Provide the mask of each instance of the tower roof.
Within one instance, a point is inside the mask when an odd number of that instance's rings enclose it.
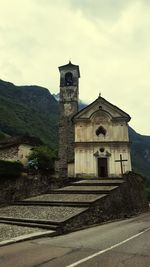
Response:
[[[70,70],[77,69],[78,75],[79,78],[80,76],[80,74],[79,65],[75,65],[70,62],[72,61],[69,61],[69,63],[65,65],[63,65],[59,67],[59,71],[63,70],[67,69],[65,70]]]

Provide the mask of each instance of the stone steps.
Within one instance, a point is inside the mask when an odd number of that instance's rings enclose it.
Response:
[[[79,229],[84,226],[90,225],[123,216],[129,213],[133,213],[133,209],[131,203],[133,199],[132,193],[137,197],[136,190],[134,187],[139,185],[134,184],[133,187],[132,176],[128,185],[128,181],[121,178],[101,179],[82,179],[79,181],[71,182],[70,185],[63,188],[53,190],[48,194],[42,195],[11,203],[11,206],[0,209],[0,223],[32,227],[36,227],[53,230],[57,233],[63,233],[71,231],[75,229]],[[126,196],[129,194],[128,199]],[[132,191],[131,189],[132,184]]]
[[[52,191],[51,193],[37,196],[33,197],[23,200],[22,201],[22,202],[39,201],[41,202],[60,203],[62,202],[67,204],[72,203],[90,203],[100,198],[105,196],[105,194],[98,195],[94,194],[80,194],[78,191],[77,194],[56,194]]]
[[[107,197],[110,192],[118,187],[113,184],[119,184],[115,179],[113,183],[109,180],[109,184],[106,180],[87,180],[83,180],[74,182],[67,186],[61,189],[53,190],[48,194],[43,195],[34,197],[20,201],[12,202],[9,207],[1,208],[0,213],[0,223],[22,226],[31,227],[36,227],[46,229],[53,230],[57,232],[63,231],[63,229],[67,223],[73,220],[77,217],[79,217],[83,214],[94,205],[96,206],[100,201]]]
[[[107,185],[109,186],[105,185],[107,186],[99,185],[89,185],[85,186],[79,185],[80,186],[73,185],[71,186],[69,186],[61,189],[57,189],[51,192],[53,195],[53,193],[58,194],[79,194],[77,193],[82,194],[108,194],[113,190],[118,188],[118,186],[113,186]]]
[[[78,181],[76,178],[75,181],[72,179],[71,182],[77,182],[86,180],[91,181],[97,180],[98,181],[106,180],[113,181],[114,180],[123,181],[125,180],[121,177],[101,177],[97,178],[99,177],[90,178],[92,177],[86,178],[87,177],[83,178],[83,176],[80,180],[78,177]]]
[[[107,196],[107,194],[93,195],[93,198],[89,199],[83,194],[80,195],[76,194],[76,199],[73,201],[68,201],[68,199],[64,199],[63,202],[61,197],[59,201],[57,201],[53,200],[53,195],[55,195],[55,200],[57,195],[57,199],[59,199],[60,194],[47,194],[44,199],[44,194],[43,196],[35,197],[31,198],[31,199],[19,201],[15,201],[14,203],[10,203],[9,205],[18,205],[33,206],[31,205],[38,206],[58,206],[75,207],[88,207],[93,203],[94,203],[98,200]],[[75,195],[71,195],[72,196],[72,200]],[[78,196],[80,196],[79,199],[80,200],[77,200]],[[42,200],[38,200],[41,199],[42,197]],[[66,195],[65,196],[66,198]],[[50,200],[47,200],[48,199]]]
[[[99,186],[117,186],[123,183],[124,182],[123,179],[112,179],[114,180],[106,179],[96,180],[92,179],[94,180],[90,179],[92,180],[83,180],[76,182],[70,184],[73,186],[94,186],[92,185]]]
[[[87,207],[89,206],[91,202],[89,203],[90,202],[85,203],[87,202],[69,202],[71,203],[65,202],[58,202],[42,201],[33,201],[29,200],[31,201],[17,201],[13,203],[10,203],[11,206],[15,205],[22,206],[22,205],[27,206],[33,206],[31,205],[38,206],[56,206],[60,207],[58,206],[74,207]]]
[[[5,224],[21,226],[27,227],[38,228],[46,229],[50,230],[54,230],[54,233],[59,230],[59,224],[54,224],[54,222],[48,222],[36,220],[26,219],[21,219],[10,217],[0,217],[0,224]]]
[[[41,228],[45,229],[54,230],[58,232],[60,231],[61,227],[62,224],[67,220],[87,210],[87,207],[58,207],[53,205],[48,207],[36,205],[12,205],[7,207],[1,208],[0,213],[0,223],[3,224],[8,224],[21,226]]]

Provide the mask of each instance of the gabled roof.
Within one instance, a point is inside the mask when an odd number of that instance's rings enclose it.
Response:
[[[79,78],[80,76],[80,74],[79,65],[75,65],[70,62],[72,61],[69,61],[69,63],[65,65],[63,65],[59,67],[59,71],[67,69],[68,70],[70,70],[77,69],[78,75]]]
[[[0,149],[11,147],[18,146],[22,144],[30,145],[32,146],[36,146],[43,145],[43,143],[38,137],[30,136],[18,136],[14,137],[10,137],[0,141]]]
[[[96,100],[83,109],[78,112],[73,118],[74,122],[75,121],[79,119],[88,119],[96,112],[101,110],[107,113],[114,119],[119,119],[127,121],[127,122],[130,121],[131,117],[125,112],[116,106],[112,104],[105,99],[100,96],[96,99]]]

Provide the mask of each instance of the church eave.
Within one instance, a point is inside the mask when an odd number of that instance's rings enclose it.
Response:
[[[123,116],[121,117],[116,117],[112,118],[112,121],[115,122],[123,122],[124,121],[129,122],[131,120],[131,116],[130,118]]]
[[[129,122],[131,119],[130,115],[125,112],[116,106],[112,104],[105,99],[101,97],[98,97],[97,99],[87,106],[81,110],[73,116],[73,120],[77,121],[75,120],[79,119],[80,115],[81,117],[84,112],[85,114],[86,109],[87,111],[93,106],[94,106],[95,103],[101,100],[105,105],[105,103],[107,104],[113,108],[113,109],[118,111],[123,114],[118,117],[113,119],[122,120],[126,120],[124,121]],[[101,110],[103,110],[102,108]],[[84,118],[83,116],[82,118]]]

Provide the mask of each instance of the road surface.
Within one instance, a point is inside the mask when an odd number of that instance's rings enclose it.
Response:
[[[68,267],[73,267],[77,266],[81,267],[122,267],[126,266],[139,267],[150,267],[150,212],[147,212],[136,217],[120,221],[113,222],[79,231],[65,235],[56,237],[38,239],[15,244],[3,247],[0,248],[0,267]]]

